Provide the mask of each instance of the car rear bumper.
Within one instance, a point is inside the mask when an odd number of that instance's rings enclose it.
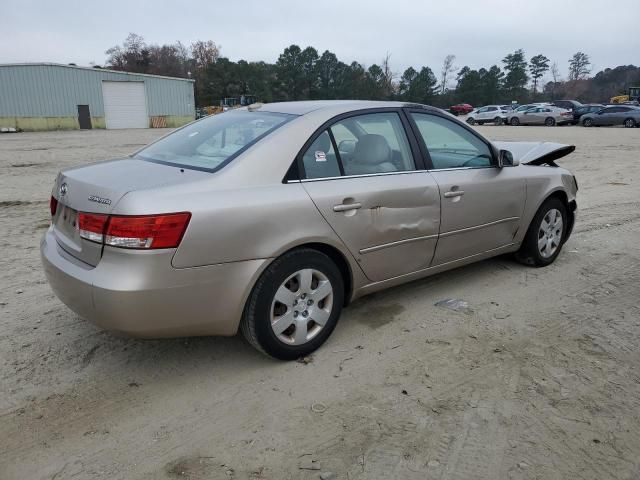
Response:
[[[174,250],[134,251],[106,247],[102,258],[96,267],[85,264],[62,250],[49,229],[41,242],[41,256],[46,277],[58,298],[80,316],[106,329],[121,332],[132,336],[148,338],[202,335],[234,335],[237,330],[246,299],[255,281],[270,260],[266,259],[251,260],[200,267],[177,269],[170,266]]]

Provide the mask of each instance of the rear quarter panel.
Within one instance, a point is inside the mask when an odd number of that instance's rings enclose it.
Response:
[[[128,213],[150,211],[188,211],[193,214],[181,243],[172,260],[173,268],[185,268],[256,259],[274,258],[296,246],[313,242],[320,242],[338,248],[351,264],[356,264],[334,232],[322,217],[300,183],[238,187],[226,189],[205,189],[189,192],[182,189],[161,189],[130,193],[119,202],[118,209]]]

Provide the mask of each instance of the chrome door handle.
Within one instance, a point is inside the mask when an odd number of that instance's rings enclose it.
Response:
[[[464,195],[464,191],[460,190],[453,190],[451,191],[445,192],[444,195],[445,198],[449,198],[458,197]]]
[[[356,203],[342,204],[336,205],[333,207],[333,211],[336,212],[343,212],[347,211],[360,209],[363,205],[361,203],[355,202]]]

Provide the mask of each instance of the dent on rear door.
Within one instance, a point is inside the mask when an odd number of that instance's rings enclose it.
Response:
[[[370,280],[379,281],[420,270],[430,266],[435,249],[439,229],[440,213],[439,189],[429,172],[408,172],[404,174],[398,174],[303,182],[305,188],[321,213],[357,260]],[[335,211],[334,207],[350,203],[360,204],[359,208],[345,211]]]

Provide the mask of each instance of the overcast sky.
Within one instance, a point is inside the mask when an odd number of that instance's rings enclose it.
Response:
[[[222,54],[232,59],[275,61],[284,48],[293,43],[303,46],[311,45],[321,53],[327,49],[335,52],[339,59],[348,63],[355,60],[368,66],[381,60],[389,51],[393,70],[399,74],[408,66],[429,66],[437,73],[446,54],[456,54],[456,66],[489,67],[517,48],[524,48],[527,58],[540,53],[557,62],[564,76],[570,56],[580,49],[590,55],[594,71],[623,64],[640,64],[640,0],[619,0],[612,2],[597,0],[369,0],[362,1],[336,0],[188,0],[106,0],[101,1],[81,0],[2,0],[0,11],[0,63],[31,62],[75,63],[79,65],[104,64],[106,49],[123,41],[130,31],[142,35],[148,43],[172,43],[178,39],[187,45],[196,39],[212,40],[221,47]]]

